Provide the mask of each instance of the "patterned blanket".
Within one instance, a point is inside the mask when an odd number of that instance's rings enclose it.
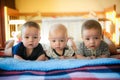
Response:
[[[55,60],[41,61],[28,61],[18,60],[11,58],[1,58],[0,61],[0,80],[18,80],[62,80],[81,80],[79,79],[84,80],[82,79],[87,80],[120,80],[120,61],[119,59],[107,58],[98,59],[88,60],[69,59],[63,60],[53,59]]]

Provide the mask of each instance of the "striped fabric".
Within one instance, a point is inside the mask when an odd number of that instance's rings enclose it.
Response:
[[[106,59],[86,60],[56,60],[50,60],[43,63],[50,62],[51,62],[49,65],[47,63],[46,65],[40,62],[28,61],[23,62],[21,61],[20,60],[21,64],[26,63],[26,65],[29,65],[26,62],[30,63],[29,64],[35,62],[33,63],[37,63],[39,65],[33,64],[33,65],[37,65],[36,70],[33,68],[25,70],[25,68],[18,68],[19,70],[14,69],[16,68],[12,68],[18,66],[18,64],[16,63],[12,63],[16,61],[17,60],[11,59],[5,59],[3,62],[3,59],[0,59],[0,80],[120,80],[120,60],[116,59],[107,59],[109,61],[103,61],[106,60]],[[42,68],[41,70],[37,69],[41,63],[43,67],[44,66],[48,67],[48,69],[45,68],[44,71]],[[59,61],[59,64],[57,65],[61,64],[62,66],[57,66],[53,68],[49,67],[52,65],[55,66],[54,63],[56,63],[58,63]],[[66,64],[72,67],[67,68],[64,63],[64,67],[62,63],[64,62],[69,62]],[[2,68],[5,63],[8,68],[9,66],[9,70],[5,68]],[[77,62],[77,63],[76,67],[68,64],[73,64]],[[23,66],[24,65],[19,65],[19,67]],[[79,63],[77,61],[80,61],[81,63],[82,64]],[[5,61],[9,60],[8,63]],[[83,61],[84,61],[85,64],[83,65]],[[95,63],[98,62],[100,63],[99,64]],[[54,62],[53,64],[52,61]],[[100,62],[99,61],[101,61],[101,64]],[[78,66],[78,65],[79,64],[79,67]],[[33,67],[35,66],[31,66]],[[88,62],[90,63],[87,63]],[[87,64],[89,65],[86,65]],[[28,66],[27,67],[28,69]]]
[[[46,80],[50,80],[48,79],[53,80],[79,80],[77,79],[81,80],[79,79],[84,80],[120,80],[120,65],[112,65],[110,66],[93,66],[78,68],[64,70],[60,70],[46,71],[48,72],[42,71],[0,71],[0,80],[8,80],[6,79],[13,80],[26,80],[24,79],[29,80],[42,80],[40,79]]]

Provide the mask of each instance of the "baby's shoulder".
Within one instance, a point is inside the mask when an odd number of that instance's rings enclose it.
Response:
[[[107,46],[108,44],[104,41],[102,39],[101,44],[101,46]]]

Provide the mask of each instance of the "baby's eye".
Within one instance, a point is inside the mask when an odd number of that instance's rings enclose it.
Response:
[[[60,42],[64,42],[64,40],[60,40]]]
[[[86,40],[91,40],[88,38],[86,38]]]
[[[97,37],[93,38],[96,39],[100,39]]]
[[[28,39],[30,37],[27,36],[24,38]]]
[[[39,37],[33,37],[35,39]]]
[[[52,40],[52,42],[56,42],[56,40]]]

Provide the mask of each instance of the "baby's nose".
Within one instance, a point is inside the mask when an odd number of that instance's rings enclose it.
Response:
[[[94,43],[94,40],[92,39],[91,38],[90,43]]]
[[[58,42],[57,40],[56,45],[59,46],[60,44],[59,40]]]
[[[29,38],[29,41],[33,41],[33,38]]]

